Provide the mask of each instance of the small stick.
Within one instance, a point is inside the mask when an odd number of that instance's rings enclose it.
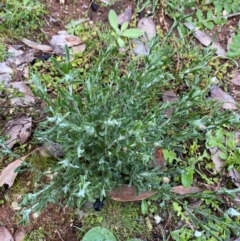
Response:
[[[56,231],[62,241],[64,241],[64,240],[61,235],[59,231],[57,229]]]

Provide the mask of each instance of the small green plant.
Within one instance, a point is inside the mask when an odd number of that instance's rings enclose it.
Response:
[[[119,47],[124,47],[125,45],[125,43],[122,37],[131,38],[137,38],[143,35],[143,31],[139,29],[135,28],[126,29],[128,28],[128,22],[124,22],[119,30],[118,25],[118,18],[116,13],[114,10],[110,10],[108,17],[110,24],[114,30],[116,32],[112,34],[117,40]]]
[[[235,33],[232,37],[232,43],[229,44],[229,48],[227,52],[227,56],[231,58],[239,58],[240,56],[240,29],[239,29],[236,34]]]
[[[117,239],[115,237],[108,229],[99,227],[95,227],[91,229],[84,235],[82,241],[117,241]]]
[[[49,235],[45,233],[44,229],[41,227],[40,227],[36,230],[34,230],[28,233],[27,234],[25,238],[24,237],[24,241],[34,241],[39,240],[39,241],[47,239],[46,238],[47,235],[49,238]]]
[[[217,147],[221,152],[219,156],[225,163],[225,164],[229,170],[236,168],[239,172],[240,170],[240,149],[237,145],[237,141],[234,137],[234,133],[223,129],[224,128],[220,128],[215,131],[209,131],[207,134],[206,148],[210,148]]]
[[[41,16],[42,17],[46,12],[44,9],[43,4],[39,1],[23,0],[13,0],[9,1],[6,1],[6,4],[4,8],[0,8],[0,16],[3,20],[3,24],[2,22],[1,25],[4,29],[3,28],[3,33],[10,32],[8,33],[12,35],[15,37],[16,35],[25,36],[30,33],[30,32],[38,29],[42,22]]]

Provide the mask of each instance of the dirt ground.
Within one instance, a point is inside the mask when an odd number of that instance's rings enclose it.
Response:
[[[99,6],[98,11],[93,11],[89,5],[89,0],[64,0],[67,2],[62,6],[59,1],[53,0],[48,1],[46,0],[42,0],[43,4],[45,5],[49,12],[45,19],[45,23],[41,31],[46,35],[46,43],[50,38],[51,36],[55,34],[60,30],[64,30],[66,24],[72,20],[76,20],[87,17],[94,22],[100,21],[103,22],[107,22],[107,16],[110,9],[114,9],[118,13],[124,10],[133,1],[124,0],[118,1],[110,8]],[[44,210],[38,218],[31,217],[31,223],[25,228],[29,232],[43,228],[50,238],[45,241],[77,241],[76,229],[74,226],[81,228],[81,225],[73,220],[73,210],[64,209],[54,205],[50,205],[46,210]],[[5,225],[10,230],[13,232],[21,226],[17,223],[20,218],[18,212],[12,209],[6,201],[4,205],[0,205],[0,223]],[[228,21],[228,24],[221,28],[216,28],[210,33],[213,35],[217,34],[217,39],[225,49],[232,33],[237,27],[238,22],[240,18],[238,17],[234,17]],[[165,30],[171,27],[172,21],[167,16],[163,16],[161,10],[154,15],[154,22],[158,24]],[[230,91],[237,93],[240,92],[240,88],[235,86],[229,86]],[[153,237],[152,240],[162,240],[158,237]],[[31,40],[36,40],[34,35]],[[237,98],[239,98],[240,94],[236,94]],[[11,195],[11,190],[9,190],[9,195]],[[1,198],[3,198],[3,194]]]

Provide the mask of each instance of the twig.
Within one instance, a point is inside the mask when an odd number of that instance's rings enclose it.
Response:
[[[62,236],[58,230],[56,230],[57,233],[62,241],[66,241],[62,238]]]

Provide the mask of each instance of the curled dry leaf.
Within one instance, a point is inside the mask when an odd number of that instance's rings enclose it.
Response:
[[[5,85],[6,87],[9,86],[9,82],[12,81],[12,78],[10,74],[6,73],[7,74],[0,74],[0,83]]]
[[[136,188],[133,186],[129,186],[125,184],[123,184],[120,188],[116,188],[109,192],[108,194],[111,198],[112,199],[118,201],[125,202],[132,201],[136,201],[143,200],[149,197],[154,195],[157,192],[153,191],[148,191],[142,192],[137,195],[136,194]]]
[[[118,24],[121,25],[125,22],[128,22],[129,23],[131,19],[132,15],[132,6],[127,6],[127,7],[124,11],[124,12],[119,15],[118,18]]]
[[[34,56],[35,50],[31,49],[29,50],[28,50],[19,55],[15,56],[10,56],[12,57],[8,58],[7,62],[11,64],[14,64],[18,66],[23,64],[32,62],[34,60]]]
[[[15,173],[16,168],[18,168],[22,163],[26,156],[19,159],[18,159],[11,163],[5,168],[2,171],[0,175],[0,187],[4,185],[5,184],[7,184],[9,188],[12,186],[17,175],[16,171]]]
[[[72,35],[66,34],[66,33],[61,31],[59,35],[54,35],[50,41],[50,44],[52,48],[54,53],[59,54],[64,54],[65,52],[65,45],[68,45],[66,46],[71,47],[76,46],[82,44],[82,42],[79,37]]]
[[[141,19],[140,19],[137,25],[137,29],[138,28],[144,31],[144,35],[142,37],[143,41],[150,41],[156,34],[156,27],[154,22],[153,22],[152,18],[143,18]]]
[[[221,46],[219,42],[213,41],[213,39],[209,36],[203,32],[199,30],[191,23],[184,23],[184,24],[189,30],[193,31],[193,35],[205,46],[207,46],[211,45],[212,50],[213,49],[216,49],[216,54],[220,56],[226,56],[226,52],[222,46]]]
[[[52,50],[52,49],[49,45],[45,45],[37,43],[33,41],[29,40],[25,38],[23,38],[22,41],[24,43],[30,47],[44,52],[51,52]]]
[[[235,85],[240,86],[240,71],[239,70],[235,72],[234,75],[233,79],[230,81]]]
[[[147,56],[150,54],[150,48],[146,45],[148,44],[145,44],[141,41],[137,39],[135,40],[134,38],[133,43],[133,51],[138,57],[138,55]]]
[[[165,104],[165,102],[171,102],[169,103],[176,102],[178,101],[178,97],[177,96],[174,92],[170,91],[166,91],[163,93],[162,100]],[[170,118],[172,114],[173,110],[173,108],[168,108],[170,109],[166,110],[165,115],[166,113],[167,118]]]
[[[161,148],[157,147],[159,148],[156,148],[155,153],[154,151],[155,162],[153,162],[153,166],[158,166],[163,167],[167,164],[166,163],[164,159],[163,153]]]
[[[232,182],[239,188],[240,188],[240,173],[235,169],[233,169],[229,171],[228,174],[230,177]]]
[[[235,131],[234,134],[234,139],[236,143],[236,146],[239,147],[240,147],[240,132],[239,131]]]
[[[74,46],[71,48],[74,54],[80,53],[85,51],[86,47],[86,44],[80,44],[82,45]]]
[[[13,74],[13,70],[4,62],[0,62],[0,74],[11,74],[9,75]]]
[[[236,110],[237,108],[236,103],[232,96],[227,93],[226,93],[218,86],[214,84],[211,88],[210,90],[210,94],[212,98],[217,100],[221,102],[223,102],[222,108],[225,109],[229,109]]]
[[[25,106],[31,104],[32,104],[36,101],[35,100],[34,96],[32,92],[24,82],[20,81],[19,82],[15,82],[10,85],[11,86],[20,92],[24,94],[24,96],[11,98],[11,103],[20,106]]]
[[[26,235],[26,229],[22,227],[20,227],[20,229],[19,227],[13,235],[15,241],[23,241]]]
[[[22,143],[25,143],[31,134],[32,118],[32,117],[23,116],[9,121],[5,124],[3,135],[8,135],[10,136],[8,140],[6,142],[8,148],[11,149],[16,142],[18,141]]]
[[[3,241],[14,241],[14,239],[11,234],[8,230],[8,228],[7,230],[4,226],[0,226],[0,240]]]
[[[173,191],[177,194],[180,194],[181,195],[193,193],[200,192],[200,188],[196,187],[191,187],[185,188],[184,186],[180,185],[178,186],[173,187]]]

